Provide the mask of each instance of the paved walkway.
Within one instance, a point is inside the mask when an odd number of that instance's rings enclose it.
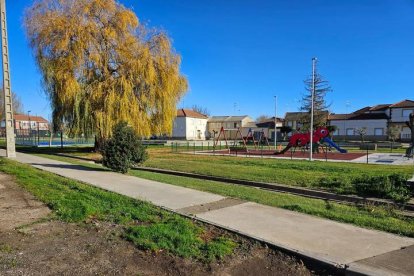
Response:
[[[149,201],[164,208],[180,213],[193,216],[204,221],[227,228],[292,251],[341,267],[346,267],[351,271],[374,275],[414,275],[414,262],[412,262],[414,251],[414,239],[399,236],[383,232],[365,229],[282,209],[239,200],[226,198],[222,196],[157,182],[125,175],[118,174],[97,169],[95,170],[72,164],[20,153],[17,153],[17,161],[31,165],[37,168],[131,197]],[[4,156],[4,150],[0,150],[0,156]]]

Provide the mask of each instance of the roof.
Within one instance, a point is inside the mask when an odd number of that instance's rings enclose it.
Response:
[[[390,105],[391,108],[401,108],[410,107],[414,107],[414,101],[412,100],[405,99],[405,100],[399,102],[394,104]]]
[[[382,120],[387,120],[389,119],[387,115],[384,113],[360,113],[358,114],[352,113],[350,114],[331,114],[329,115],[329,119],[330,121],[335,120],[379,120],[384,119]]]
[[[391,104],[380,104],[378,105],[377,105],[369,109],[369,111],[383,111],[389,108]]]
[[[275,117],[274,117],[267,119],[263,121],[259,122],[256,123],[257,127],[270,128],[274,128],[275,124]],[[277,123],[283,123],[285,119],[277,117]]]
[[[14,116],[14,120],[17,121],[30,121],[44,123],[48,123],[48,121],[42,117],[40,116],[32,116],[21,114],[15,114]]]
[[[347,119],[350,120],[378,120],[382,119],[387,120],[390,118],[384,113],[363,113],[361,114],[357,114]]]
[[[364,107],[360,109],[353,112],[355,114],[357,114],[364,113],[368,111],[373,107],[369,106],[365,106],[367,107]]]
[[[205,115],[200,113],[193,110],[187,109],[180,109],[178,110],[177,111],[177,117],[188,117],[195,118],[206,119],[209,118]]]
[[[354,115],[352,114],[337,114],[331,113],[333,114],[329,114],[328,119],[329,120],[345,120]]]
[[[253,121],[248,115],[245,115],[241,116],[213,116],[209,118],[209,122],[215,122],[232,121],[241,121],[247,118],[251,119],[251,121]]]

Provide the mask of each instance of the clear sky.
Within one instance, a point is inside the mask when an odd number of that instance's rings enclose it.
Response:
[[[391,103],[408,98],[414,99],[414,0],[349,0],[343,1],[321,0],[295,0],[291,1],[261,0],[121,0],[125,6],[134,10],[143,23],[164,29],[173,40],[174,47],[183,56],[182,71],[189,79],[190,89],[178,107],[190,107],[195,104],[205,107],[214,115],[249,115],[255,118],[261,114],[274,115],[274,95],[278,95],[278,115],[282,116],[287,111],[296,111],[300,105],[299,101],[304,91],[303,80],[311,73],[311,58],[317,56],[319,71],[329,81],[334,91],[328,95],[332,113],[340,113],[379,103]],[[49,104],[40,84],[40,77],[25,36],[22,21],[24,9],[33,2],[26,0],[7,0],[10,55],[13,90],[22,98],[25,110],[48,118],[50,113]]]

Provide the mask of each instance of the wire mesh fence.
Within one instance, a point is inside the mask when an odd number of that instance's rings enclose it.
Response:
[[[41,147],[60,147],[69,146],[84,145],[93,146],[95,141],[94,138],[76,137],[69,137],[64,135],[63,136],[61,132],[53,133],[47,130],[15,130],[16,140],[16,144],[19,145]]]

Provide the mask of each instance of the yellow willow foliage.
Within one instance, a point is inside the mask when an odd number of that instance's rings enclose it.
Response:
[[[138,19],[134,13],[113,0],[38,0],[26,11],[25,22],[26,31],[42,74],[44,87],[51,101],[55,128],[67,128],[72,135],[89,135],[96,133],[100,139],[110,137],[113,126],[121,121],[126,121],[142,136],[172,132],[172,121],[176,114],[176,105],[187,89],[187,79],[180,74],[180,57],[174,50],[169,39],[164,33],[147,29],[139,24]]]

